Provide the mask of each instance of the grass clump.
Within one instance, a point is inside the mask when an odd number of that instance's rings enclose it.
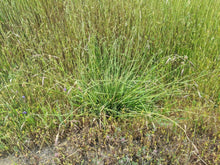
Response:
[[[17,1],[0,1],[0,123],[1,127],[0,136],[0,145],[1,153],[25,153],[34,148],[40,150],[44,147],[67,137],[68,133],[75,127],[80,130],[84,127],[91,127],[92,123],[81,122],[75,125],[73,121],[98,120],[100,129],[107,129],[112,123],[107,121],[115,117],[122,126],[130,123],[123,123],[123,120],[132,120],[141,116],[143,120],[151,123],[154,129],[155,123],[160,124],[162,128],[167,126],[168,134],[175,131],[177,125],[184,134],[176,133],[181,138],[177,143],[184,139],[191,143],[183,149],[192,153],[196,151],[199,155],[195,159],[202,162],[216,163],[213,158],[219,159],[216,155],[208,156],[203,153],[209,149],[199,148],[195,141],[200,139],[197,135],[205,133],[217,143],[219,139],[218,121],[219,115],[220,91],[219,80],[220,68],[219,45],[220,41],[219,12],[220,2],[216,0],[180,1],[175,0],[163,1],[115,0],[111,1],[103,0],[78,0],[74,1],[68,0],[29,0]],[[114,156],[119,156],[123,163],[131,159],[130,151],[121,151]],[[194,158],[185,159],[176,153],[178,160],[193,162]],[[139,140],[140,148],[146,148],[148,140],[144,142]],[[175,165],[174,154],[167,157]],[[139,134],[142,140],[148,136]],[[132,159],[139,160],[138,153]],[[218,155],[219,149],[211,150]],[[129,149],[133,152],[139,151],[137,143],[137,150]],[[175,143],[175,139],[167,143]],[[129,135],[136,137],[134,132]],[[152,152],[157,148],[153,146]],[[124,152],[128,155],[120,155]],[[145,151],[150,154],[151,150]],[[123,134],[121,138],[128,135]],[[139,121],[135,121],[138,126]],[[147,157],[145,161],[150,161]]]
[[[157,107],[163,106],[164,99],[181,94],[181,84],[183,87],[184,81],[180,82],[177,80],[172,80],[167,79],[172,72],[164,73],[162,66],[166,67],[163,60],[155,62],[155,56],[147,57],[147,55],[143,53],[141,57],[136,54],[132,54],[129,46],[123,51],[121,51],[122,44],[120,40],[116,40],[110,47],[110,49],[103,44],[99,45],[93,37],[88,44],[87,58],[80,58],[77,62],[79,65],[79,74],[77,77],[78,81],[78,96],[82,101],[81,105],[90,111],[100,114],[101,112],[113,115],[121,115],[121,113],[128,113],[132,111],[138,113],[142,111],[152,112],[157,111]],[[163,82],[165,78],[167,82]]]

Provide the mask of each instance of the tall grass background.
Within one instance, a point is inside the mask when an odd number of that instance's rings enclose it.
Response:
[[[143,114],[157,114],[170,117],[168,113],[178,111],[173,106],[178,104],[183,109],[203,105],[215,114],[218,112],[220,97],[220,17],[220,1],[214,0],[185,0],[181,1],[177,0],[125,0],[73,0],[18,0],[14,1],[0,1],[0,8],[0,113],[1,118],[0,147],[2,151],[19,151],[27,139],[36,138],[42,139],[49,144],[54,140],[48,135],[54,135],[58,126],[80,115],[88,113],[99,117],[104,114],[108,117],[125,117]],[[41,141],[36,140],[34,144],[41,145]]]

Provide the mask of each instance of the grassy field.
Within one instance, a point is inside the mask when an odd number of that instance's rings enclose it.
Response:
[[[36,151],[40,151],[47,147],[54,148],[52,158],[55,164],[170,164],[220,164],[220,158],[220,10],[220,1],[216,0],[14,0],[10,1],[6,0],[0,2],[0,152],[0,156],[4,157],[12,153],[25,159],[28,164],[51,164],[51,162],[43,161]]]

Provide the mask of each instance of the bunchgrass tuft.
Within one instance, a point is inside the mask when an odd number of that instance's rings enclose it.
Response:
[[[76,76],[77,80],[77,88],[79,89],[77,95],[74,93],[77,101],[79,100],[83,101],[80,104],[84,112],[86,110],[97,114],[104,113],[108,115],[113,115],[120,116],[122,113],[125,114],[131,111],[138,113],[145,111],[150,112],[157,112],[159,107],[162,107],[164,103],[164,99],[173,98],[183,94],[184,81],[180,82],[179,79],[173,80],[168,79],[176,70],[165,73],[163,69],[167,67],[163,58],[155,60],[155,56],[148,57],[147,53],[143,53],[140,57],[135,51],[132,55],[132,47],[127,47],[126,50],[121,50],[122,45],[121,40],[117,40],[110,46],[110,50],[104,43],[99,44],[93,36],[88,44],[88,45],[85,57],[80,57],[77,62],[79,71]]]

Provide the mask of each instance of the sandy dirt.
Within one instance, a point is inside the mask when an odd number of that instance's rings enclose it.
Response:
[[[9,156],[6,158],[1,159],[0,157],[0,165],[14,165],[18,164],[18,159],[16,157],[12,156]]]

